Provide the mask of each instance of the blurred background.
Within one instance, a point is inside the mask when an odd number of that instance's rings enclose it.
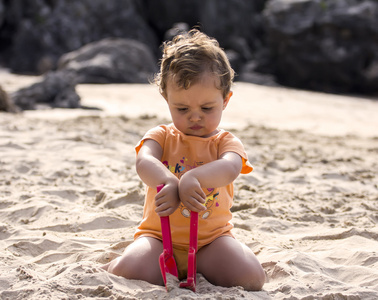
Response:
[[[82,83],[146,83],[156,71],[161,52],[159,47],[164,40],[170,39],[177,34],[195,27],[217,39],[226,52],[237,74],[236,80],[272,86],[279,85],[324,92],[365,95],[376,95],[378,90],[378,0],[370,0],[179,0],[0,0],[0,67],[13,73],[36,75],[46,75],[45,80],[57,88]],[[14,100],[20,106],[26,105],[19,94]]]

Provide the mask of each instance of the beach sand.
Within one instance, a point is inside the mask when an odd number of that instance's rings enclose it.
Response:
[[[198,273],[197,292],[175,288],[167,294],[164,287],[152,285],[142,281],[124,279],[100,270],[100,266],[119,256],[132,240],[134,231],[141,219],[144,199],[144,187],[136,174],[134,145],[150,127],[168,122],[168,110],[156,87],[147,85],[81,85],[77,87],[83,105],[99,107],[103,110],[82,110],[46,109],[14,115],[0,112],[0,299],[170,299],[378,299],[378,102],[367,99],[237,83],[234,88],[234,95],[224,115],[222,126],[230,130],[241,139],[255,169],[251,174],[239,176],[235,183],[235,197],[233,211],[234,235],[254,251],[267,273],[268,281],[261,292],[248,292],[239,287],[227,288],[214,286]],[[40,78],[12,75],[2,71],[0,83],[9,93]]]

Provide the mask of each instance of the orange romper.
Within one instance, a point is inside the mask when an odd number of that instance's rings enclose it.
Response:
[[[235,152],[242,157],[243,164],[241,174],[247,174],[253,170],[240,140],[231,133],[221,130],[216,135],[206,138],[186,135],[179,131],[174,124],[157,126],[149,130],[135,148],[138,153],[145,140],[152,139],[159,143],[163,150],[162,163],[179,178],[187,171],[218,159],[226,152]],[[198,250],[221,236],[227,235],[232,236],[230,230],[234,227],[230,222],[232,215],[230,210],[233,200],[233,183],[226,186],[218,188],[209,187],[203,188],[206,195],[206,210],[199,214]],[[178,208],[170,217],[171,232],[175,258],[178,266],[180,277],[185,277],[187,253],[189,245],[190,212],[181,202]],[[160,219],[156,212],[154,199],[157,192],[155,188],[147,187],[142,221],[134,235],[134,239],[144,236],[152,237],[162,240]]]

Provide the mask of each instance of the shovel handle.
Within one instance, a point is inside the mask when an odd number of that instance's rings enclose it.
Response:
[[[163,244],[164,249],[167,253],[169,255],[173,255],[172,240],[171,236],[170,223],[169,216],[162,216],[164,217],[160,217],[162,234]],[[164,184],[162,184],[157,186],[157,191],[159,194],[160,190],[164,187]]]

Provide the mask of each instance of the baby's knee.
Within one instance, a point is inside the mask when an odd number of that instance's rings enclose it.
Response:
[[[118,276],[126,277],[126,273],[125,271],[126,269],[124,264],[122,260],[122,257],[118,257],[111,262],[110,263],[107,269],[108,272]]]
[[[247,264],[243,267],[239,267],[237,271],[234,269],[232,273],[228,274],[232,277],[229,280],[233,286],[242,286],[245,290],[252,291],[257,291],[261,290],[266,280],[266,275],[263,269],[260,264],[255,264],[249,265]]]
[[[121,276],[127,279],[141,280],[146,281],[150,283],[160,285],[164,285],[163,281],[159,268],[156,272],[151,265],[142,261],[135,260],[131,259],[127,259],[126,257],[119,257],[110,264],[108,268],[108,272],[118,276]]]
[[[265,271],[261,268],[246,268],[240,267],[236,269],[230,268],[225,270],[221,272],[214,273],[204,275],[209,281],[216,285],[228,287],[236,286],[240,286],[249,291],[257,291],[261,290],[266,280]]]
[[[253,270],[252,274],[250,274],[248,282],[246,282],[244,283],[244,287],[246,290],[253,291],[260,291],[265,283],[266,281],[266,275],[263,269],[261,268],[262,269],[254,270]]]

